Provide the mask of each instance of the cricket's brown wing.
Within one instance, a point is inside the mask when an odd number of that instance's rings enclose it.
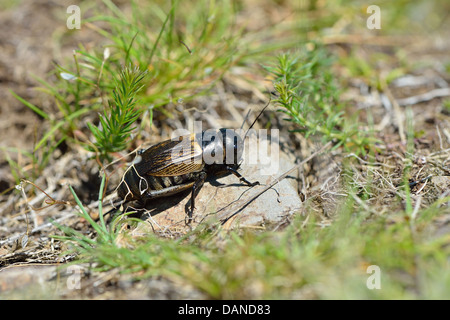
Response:
[[[202,150],[201,146],[196,139],[194,133],[189,136],[183,136],[176,139],[164,141],[153,146],[140,155],[142,158],[135,165],[137,171],[147,175],[158,176],[174,176],[183,175],[188,173],[201,171],[204,166],[202,159]]]

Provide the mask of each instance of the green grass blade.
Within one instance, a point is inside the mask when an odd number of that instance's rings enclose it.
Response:
[[[19,96],[11,90],[8,91],[18,100],[26,106],[45,119],[49,120],[48,119],[50,118],[49,115],[42,110],[38,107],[25,100]]]

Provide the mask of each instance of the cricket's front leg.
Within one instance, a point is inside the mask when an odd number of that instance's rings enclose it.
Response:
[[[245,179],[238,171],[231,167],[228,167],[227,165],[227,170],[233,174],[240,179],[240,181],[244,183],[249,186],[253,186],[261,184],[257,181],[256,181],[252,183]]]

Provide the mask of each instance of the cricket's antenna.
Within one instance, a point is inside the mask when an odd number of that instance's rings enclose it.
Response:
[[[246,132],[242,141],[244,142],[246,137],[250,130],[262,114],[269,105],[271,101],[271,96],[268,102],[255,119],[251,125]],[[241,164],[243,160],[244,159],[242,159],[238,166],[238,168]],[[246,117],[247,118],[249,113],[248,112]],[[244,121],[243,125],[245,123],[245,119]],[[242,124],[241,128],[241,130],[243,126]]]
[[[249,131],[254,125],[259,118],[265,110],[269,105],[271,101],[271,95],[270,98],[267,104],[266,105],[261,111],[255,119],[251,125],[248,129],[245,135],[243,140],[245,140],[246,137]]]

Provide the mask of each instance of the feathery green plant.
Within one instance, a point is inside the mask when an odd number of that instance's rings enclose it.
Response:
[[[109,158],[109,153],[121,151],[127,147],[133,129],[133,125],[144,109],[136,107],[136,94],[144,87],[143,83],[146,73],[141,71],[136,67],[127,66],[122,71],[120,75],[120,79],[116,82],[116,86],[113,92],[113,102],[109,102],[109,108],[105,108],[103,115],[100,115],[101,128],[97,127],[90,123],[88,125],[96,140],[95,147],[87,146],[87,150],[100,152],[101,158]]]
[[[298,124],[307,135],[313,134],[317,131],[331,138],[335,137],[336,133],[335,130],[342,125],[342,107],[338,102],[338,91],[333,81],[331,72],[329,70],[331,62],[325,51],[321,49],[299,52],[295,54],[283,54],[278,57],[278,66],[268,69],[275,77],[274,86],[279,95],[277,102],[283,107],[282,111],[290,116],[294,122]]]
[[[320,135],[325,142],[333,140],[339,145],[343,145],[349,149],[357,147],[361,153],[369,141],[369,137],[358,133],[357,122],[349,121],[345,122],[344,113],[345,105],[339,101],[339,90],[334,79],[331,69],[332,61],[328,54],[321,46],[315,45],[313,49],[281,54],[277,59],[277,64],[265,67],[274,77],[273,84],[279,97],[274,101],[283,107],[279,110],[289,116],[285,119],[294,123],[299,127],[293,131],[303,132],[306,137],[313,135]]]

